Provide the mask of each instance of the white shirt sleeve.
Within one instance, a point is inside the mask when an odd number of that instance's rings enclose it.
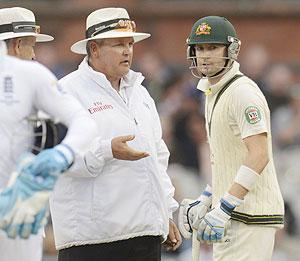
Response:
[[[108,160],[113,159],[111,148],[111,140],[104,140],[97,136],[86,151],[84,155],[76,155],[74,163],[72,166],[65,174],[66,175],[74,177],[84,178],[97,177],[102,171]]]
[[[75,154],[82,154],[87,147],[97,134],[97,125],[76,99],[70,95],[63,92],[59,87],[56,77],[47,69],[41,66],[37,66],[37,76],[34,80],[35,88],[35,93],[34,104],[37,110],[41,110],[63,123],[69,128],[66,136],[62,142],[70,146],[74,150]]]
[[[266,102],[264,97],[258,88],[253,86],[249,84],[241,84],[234,89],[232,96],[232,102],[230,103],[229,114],[229,123],[235,135],[240,135],[242,139],[250,136],[268,132],[267,115],[269,110]]]

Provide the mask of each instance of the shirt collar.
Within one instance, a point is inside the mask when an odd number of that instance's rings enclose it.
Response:
[[[94,70],[88,63],[88,57],[86,56],[82,61],[80,64],[78,69],[83,71],[88,74],[97,82],[102,86],[108,86],[112,88],[111,84],[103,73]],[[139,85],[143,82],[144,78],[144,77],[141,73],[133,71],[134,70],[129,70],[129,71],[125,76],[121,78],[120,86],[120,90],[122,88],[132,87],[138,84]]]
[[[226,73],[222,76],[222,77],[216,84],[212,85],[209,83],[207,78],[204,78],[200,79],[197,85],[197,89],[201,90],[202,91],[207,95],[213,95],[219,92],[219,90],[223,87],[226,82],[239,72],[241,72],[239,70],[240,64],[234,60],[232,68]]]

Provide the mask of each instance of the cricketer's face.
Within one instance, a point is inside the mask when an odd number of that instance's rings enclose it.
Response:
[[[225,55],[227,49],[225,45],[217,44],[197,44],[195,47],[197,63],[197,69],[202,74],[209,77],[214,75],[221,71],[225,66],[226,62]]]
[[[127,37],[125,38],[118,38],[106,39],[102,40],[100,44],[99,49],[98,55],[96,63],[97,64],[96,69],[103,73],[110,79],[119,79],[128,73],[132,63],[134,41],[132,37]]]

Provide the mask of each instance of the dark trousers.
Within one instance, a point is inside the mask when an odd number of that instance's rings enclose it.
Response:
[[[71,247],[66,249],[60,250],[58,254],[58,261],[161,261],[161,242],[159,236],[143,236],[126,240],[116,241],[117,242],[106,243],[87,245]]]

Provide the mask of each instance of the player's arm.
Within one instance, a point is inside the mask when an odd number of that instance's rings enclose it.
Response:
[[[48,70],[42,66],[36,65],[36,69],[40,71],[33,85],[35,94],[34,103],[35,108],[44,111],[54,119],[58,120],[68,127],[67,134],[60,144],[53,149],[58,149],[61,154],[65,156],[69,165],[71,164],[79,166],[78,170],[86,170],[81,172],[82,176],[87,177],[91,177],[91,174],[86,169],[83,159],[82,160],[84,154],[91,143],[96,137],[98,133],[97,125],[87,112],[78,101],[64,90],[62,85],[58,83],[56,77]]]
[[[98,131],[96,124],[86,111],[76,99],[70,95],[63,92],[55,77],[49,72],[45,71],[40,77],[40,82],[37,82],[35,91],[36,95],[35,104],[36,108],[45,112],[53,118],[57,119],[68,127],[68,131],[62,143],[67,145],[72,148],[75,154],[81,154],[96,136]]]
[[[249,190],[253,187],[258,177],[269,162],[269,158],[267,137],[267,133],[262,133],[248,137],[243,140],[248,150],[247,156],[245,160],[243,165],[238,172],[237,176],[234,183],[229,190],[230,194],[240,199],[244,199]]]

